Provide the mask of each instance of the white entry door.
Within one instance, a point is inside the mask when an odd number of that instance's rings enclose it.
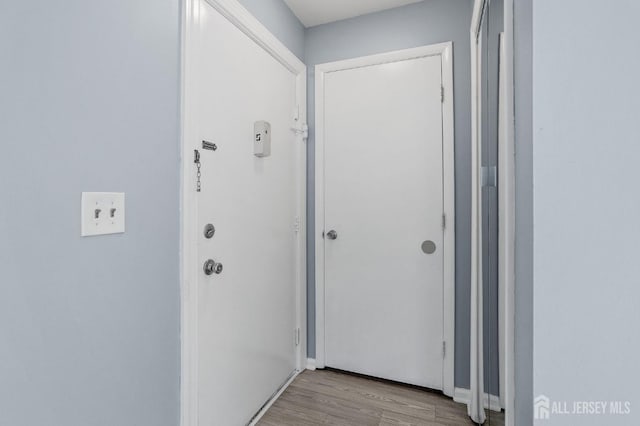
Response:
[[[323,139],[324,143],[324,264],[325,365],[330,367],[437,389],[443,389],[443,134],[441,55],[437,55],[351,68],[324,73]]]
[[[200,153],[200,178],[201,192],[197,193],[198,229],[197,340],[198,424],[202,426],[244,426],[296,371],[296,323],[299,234],[295,226],[299,212],[300,164],[304,145],[295,131],[294,112],[297,108],[297,76],[207,2],[203,0],[199,4],[198,56],[194,61],[198,84],[193,88],[197,98],[194,114],[197,119],[194,146]],[[258,121],[267,121],[271,127],[271,156],[261,157],[254,156],[254,124]],[[209,258],[214,261],[211,275],[205,274],[204,265]],[[202,141],[214,143],[217,149],[203,149]],[[216,231],[205,237],[205,226],[212,224]]]

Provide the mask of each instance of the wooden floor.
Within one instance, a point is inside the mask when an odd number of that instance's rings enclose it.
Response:
[[[264,426],[346,425],[353,426],[423,425],[427,426],[452,425],[475,425],[466,414],[466,405],[456,403],[442,394],[404,385],[376,380],[329,370],[305,371],[299,375],[257,424]],[[502,414],[490,412],[491,420],[484,425],[503,425]]]

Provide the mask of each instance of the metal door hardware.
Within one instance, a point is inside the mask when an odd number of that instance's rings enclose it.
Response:
[[[196,186],[196,190],[197,192],[201,192],[201,170],[200,153],[198,150],[194,150],[194,164],[196,164],[197,170],[196,178],[197,178]]]
[[[215,229],[214,225],[211,224],[207,224],[204,229],[204,234],[205,238],[210,239],[215,235]]]
[[[483,166],[481,169],[482,187],[497,187],[497,168],[494,166]]]
[[[215,151],[217,150],[217,145],[214,143],[203,140],[202,143],[202,148],[206,150],[210,150]]]
[[[334,230],[329,230],[331,231],[327,232],[326,237],[331,240],[336,240],[338,236],[337,232]]]
[[[203,268],[204,272],[206,275],[219,274],[223,271],[223,265],[220,263],[218,263],[212,259],[208,259],[210,260],[205,261]]]
[[[194,151],[194,162],[197,168],[197,176],[196,191],[201,193],[201,163],[200,158],[201,156],[199,151],[196,148]],[[202,149],[207,150],[216,151],[218,146],[214,143],[203,140],[202,143]]]
[[[426,254],[433,254],[436,250],[436,245],[433,241],[429,240],[427,240],[422,243],[421,247],[422,251]]]

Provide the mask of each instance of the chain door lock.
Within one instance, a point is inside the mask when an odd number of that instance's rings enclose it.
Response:
[[[196,188],[196,192],[201,192],[201,163],[200,158],[201,156],[199,151],[196,148],[194,151],[194,164],[196,164],[197,170],[196,179],[197,177]],[[216,151],[218,148],[216,144],[214,143],[203,140],[202,143],[202,149],[207,150]]]
[[[197,180],[196,185],[196,190],[197,192],[201,192],[201,166],[200,157],[200,153],[197,149],[195,150],[194,151],[194,164],[196,164],[197,170],[196,176]]]

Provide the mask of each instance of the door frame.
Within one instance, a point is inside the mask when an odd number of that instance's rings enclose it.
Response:
[[[504,31],[500,34],[499,95],[499,146],[498,151],[499,243],[499,325],[500,395],[488,398],[499,397],[500,407],[505,409],[505,426],[515,425],[515,259],[515,135],[513,37],[513,0],[506,0],[504,4]],[[471,342],[470,361],[471,371],[469,401],[475,397],[475,408],[484,407],[483,401],[487,399],[482,378],[483,356],[478,344],[482,345],[482,262],[480,257],[482,252],[482,207],[481,203],[482,177],[481,151],[482,145],[482,74],[482,43],[481,32],[490,0],[475,0],[470,31],[471,59],[472,115],[472,241]]]
[[[502,35],[501,68],[503,75],[500,100],[503,104],[503,110],[500,119],[503,145],[499,153],[498,171],[500,176],[498,189],[500,194],[499,213],[500,217],[499,232],[499,243],[504,248],[500,252],[499,260],[500,276],[500,294],[503,298],[500,309],[503,314],[502,319],[503,324],[502,337],[503,378],[501,382],[503,406],[505,410],[505,426],[511,426],[515,425],[515,285],[516,281],[515,272],[515,242],[516,238],[515,227],[516,218],[515,211],[515,100],[514,77],[514,39],[513,0],[506,0],[504,4],[504,31]]]
[[[509,42],[505,35],[506,31],[500,34],[500,104],[499,121],[500,129],[498,163],[500,178],[498,183],[499,199],[499,305],[500,371],[500,399],[502,408],[505,408],[505,425],[514,425],[514,392],[515,388],[514,365],[515,360],[514,347],[514,335],[515,315],[514,311],[515,257],[515,156],[513,116],[513,92],[509,86],[512,81],[512,69],[509,65]]]
[[[316,352],[315,367],[325,368],[325,275],[324,240],[322,236],[325,227],[324,216],[325,205],[324,190],[324,144],[324,80],[327,73],[355,68],[432,56],[441,56],[443,93],[443,187],[444,204],[444,263],[443,274],[444,284],[443,295],[444,329],[443,392],[450,397],[454,395],[455,331],[455,194],[454,151],[454,108],[453,85],[453,42],[436,44],[315,65],[315,92],[316,96],[315,107],[316,122],[315,137],[315,168],[316,172],[315,199],[315,280],[316,312]]]
[[[198,274],[201,270],[198,257],[197,240],[202,235],[197,223],[198,201],[195,189],[196,169],[193,161],[194,149],[199,149],[198,126],[196,111],[198,98],[197,59],[201,52],[199,42],[201,0],[184,0],[182,4],[181,65],[181,152],[180,247],[181,342],[180,415],[180,426],[198,426],[198,314],[197,291]],[[296,91],[297,107],[292,112],[292,131],[296,133],[297,155],[297,217],[292,219],[292,228],[297,232],[296,326],[298,334],[298,344],[295,348],[296,370],[301,371],[306,364],[306,296],[306,143],[307,138],[306,123],[306,66],[283,44],[236,0],[204,0],[296,76]],[[292,329],[292,341],[297,337]]]
[[[470,388],[468,404],[468,414],[474,422],[483,423],[486,417],[484,410],[484,370],[483,347],[483,311],[482,288],[483,284],[482,257],[482,121],[482,41],[481,32],[486,16],[486,8],[491,0],[474,0],[472,18],[470,26],[471,92],[471,162],[472,180],[471,231],[471,280],[470,303]]]

